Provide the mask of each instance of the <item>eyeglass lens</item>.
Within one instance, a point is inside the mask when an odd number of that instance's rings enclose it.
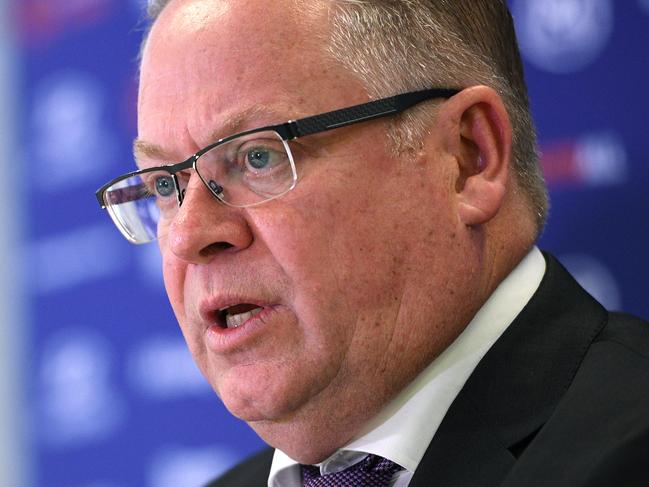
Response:
[[[274,131],[264,131],[240,136],[217,146],[201,155],[196,162],[195,167],[199,177],[216,198],[231,206],[244,207],[255,205],[280,196],[292,189],[297,179],[294,161],[288,144]],[[178,195],[185,192],[189,175],[181,172],[174,177],[169,171],[160,170],[140,174],[123,179],[108,188],[104,195],[104,201],[110,215],[127,239],[135,243],[146,243],[162,236],[178,210]]]

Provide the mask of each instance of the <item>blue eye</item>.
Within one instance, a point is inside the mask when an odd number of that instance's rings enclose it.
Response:
[[[265,168],[269,164],[271,155],[269,151],[265,149],[260,148],[258,149],[252,149],[247,151],[246,156],[246,164],[257,170]]]
[[[162,197],[169,197],[175,193],[175,185],[172,176],[161,176],[156,178],[155,183],[155,188],[158,195]]]

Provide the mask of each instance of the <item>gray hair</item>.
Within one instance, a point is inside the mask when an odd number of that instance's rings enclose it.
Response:
[[[171,0],[148,0],[147,5],[147,14],[151,20],[155,20],[169,2]]]
[[[535,131],[529,108],[528,96],[512,18],[504,0],[332,0],[332,26],[327,51],[331,57],[352,72],[363,82],[371,97],[378,98],[404,92],[433,87],[466,87],[478,84],[489,86],[499,93],[508,111],[513,129],[513,168],[517,187],[534,217],[538,233],[543,229],[548,210],[548,195],[539,162]],[[417,148],[436,112],[429,103],[407,112],[399,118],[392,135],[397,148]],[[147,12],[153,21],[170,0],[149,0]]]

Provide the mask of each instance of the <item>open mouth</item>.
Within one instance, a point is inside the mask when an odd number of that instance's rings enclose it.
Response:
[[[222,328],[236,328],[244,324],[249,319],[263,311],[263,307],[254,304],[246,303],[242,303],[222,308],[217,312],[217,324]]]

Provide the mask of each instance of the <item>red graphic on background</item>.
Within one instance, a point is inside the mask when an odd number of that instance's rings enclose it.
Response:
[[[576,184],[581,182],[582,176],[577,163],[577,143],[571,140],[555,143],[542,148],[541,163],[546,180],[549,185],[566,184]]]
[[[13,8],[17,22],[18,37],[25,45],[37,47],[48,44],[64,32],[74,29],[81,29],[89,27],[104,19],[114,5],[113,0],[23,0],[15,3]]]

